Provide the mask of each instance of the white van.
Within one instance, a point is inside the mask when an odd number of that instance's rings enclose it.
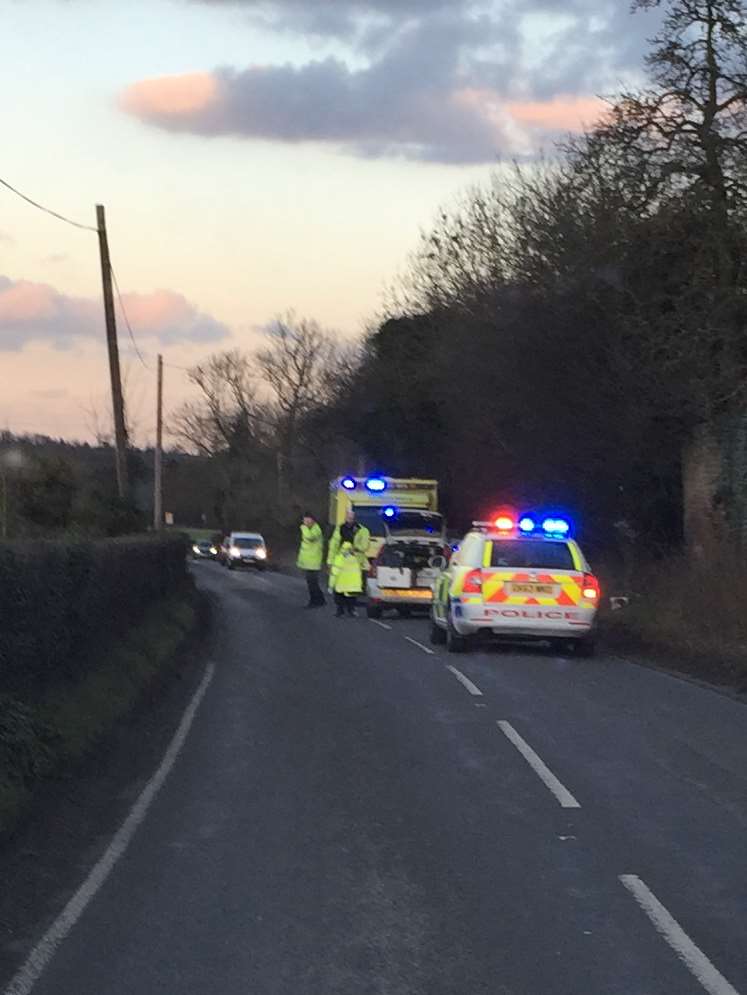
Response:
[[[252,532],[231,532],[224,543],[224,564],[231,570],[242,567],[251,566],[263,571],[267,565],[268,552],[264,538],[260,533]]]

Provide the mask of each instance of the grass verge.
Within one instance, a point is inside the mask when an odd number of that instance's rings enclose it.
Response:
[[[747,567],[741,560],[727,552],[708,564],[694,563],[683,557],[637,569],[635,576],[635,592],[630,593],[627,606],[618,611],[605,611],[601,620],[603,637],[606,644],[621,651],[645,655],[661,666],[716,685],[747,693],[747,613],[744,602]]]
[[[0,837],[7,835],[14,827],[35,790],[44,779],[60,774],[83,760],[114,728],[118,722],[128,716],[151,687],[179,667],[179,650],[195,630],[199,614],[199,601],[191,591],[186,597],[167,599],[151,609],[141,624],[133,628],[123,641],[101,650],[99,666],[77,683],[61,683],[50,686],[38,700],[27,702],[8,695],[0,695]]]

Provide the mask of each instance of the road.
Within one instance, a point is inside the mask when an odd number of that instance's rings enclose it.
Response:
[[[213,995],[678,995],[747,995],[747,711],[744,705],[705,688],[617,659],[574,660],[540,650],[493,649],[457,657],[427,644],[427,625],[420,620],[335,619],[330,610],[302,611],[305,590],[300,580],[278,574],[238,574],[202,562],[194,567],[199,583],[214,599],[217,615],[208,676],[160,780],[124,836],[102,856],[107,868],[87,883],[84,896],[50,942],[35,951],[34,970],[5,991],[41,995]]]

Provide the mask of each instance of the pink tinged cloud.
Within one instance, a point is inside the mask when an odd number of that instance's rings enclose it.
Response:
[[[216,77],[208,73],[192,73],[145,80],[133,84],[126,89],[120,100],[121,107],[129,113],[144,119],[171,119],[188,118],[206,110],[217,103],[220,98],[220,86]]]
[[[593,126],[607,110],[607,105],[603,100],[593,97],[576,97],[559,95],[549,100],[511,103],[506,105],[506,111],[518,124],[533,128],[538,128],[549,131],[579,132],[585,128]]]
[[[410,85],[393,94],[383,73],[372,69],[354,72],[337,59],[330,59],[301,66],[253,66],[242,71],[224,70],[214,74],[198,73],[144,80],[131,85],[119,99],[122,109],[147,123],[168,130],[211,136],[227,134],[286,142],[313,141],[333,143],[361,156],[396,156],[442,162],[485,162],[516,153],[540,134],[578,131],[598,118],[605,105],[594,98],[561,95],[545,101],[509,102],[493,87],[465,87],[452,80],[431,86]]]
[[[45,342],[60,350],[70,349],[77,341],[84,339],[103,339],[103,308],[98,300],[72,297],[62,294],[50,285],[25,281],[14,281],[0,274],[0,351],[20,351],[30,342]],[[123,299],[128,317],[136,335],[145,340],[154,340],[164,345],[192,342],[214,342],[228,337],[230,333],[226,326],[211,316],[199,311],[180,294],[165,289],[148,294],[124,294]]]

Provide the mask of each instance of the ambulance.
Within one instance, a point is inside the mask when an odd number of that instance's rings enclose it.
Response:
[[[442,570],[435,583],[431,614],[431,642],[445,645],[449,652],[464,652],[480,637],[501,637],[510,639],[548,641],[560,651],[570,648],[578,655],[589,656],[594,654],[596,618],[600,600],[600,586],[579,546],[572,537],[572,523],[563,515],[530,512],[519,514],[508,511],[497,514],[493,521],[475,522],[448,563],[441,561]]]
[[[397,478],[375,475],[365,477],[345,475],[330,482],[329,523],[333,528],[342,524],[349,509],[355,510],[356,520],[369,529],[371,540],[367,554],[370,561],[377,557],[387,537],[387,523],[403,511],[433,513],[438,512],[438,485],[436,480],[413,478]]]

